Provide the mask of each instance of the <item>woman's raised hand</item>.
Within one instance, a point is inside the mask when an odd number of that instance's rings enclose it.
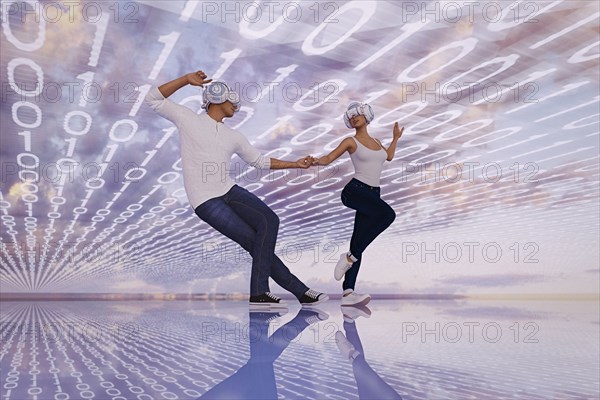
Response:
[[[397,121],[394,125],[393,132],[393,139],[396,140],[400,139],[401,136],[404,130],[404,128],[403,126],[401,130],[399,127],[398,123]]]

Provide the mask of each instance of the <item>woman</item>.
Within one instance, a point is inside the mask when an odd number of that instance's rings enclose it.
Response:
[[[396,215],[393,209],[384,201],[380,197],[380,178],[384,161],[390,161],[394,158],[397,142],[401,136],[404,128],[400,130],[396,122],[393,129],[393,139],[387,150],[380,141],[369,136],[366,126],[374,119],[374,113],[370,105],[356,102],[352,102],[343,116],[347,128],[354,128],[356,132],[355,136],[346,138],[329,154],[314,161],[313,165],[327,165],[334,161],[347,151],[350,155],[355,171],[354,176],[344,188],[341,195],[342,204],[356,211],[353,231],[350,243],[350,252],[342,254],[334,270],[334,276],[337,281],[344,277],[343,288],[342,306],[358,306],[367,304],[370,300],[370,294],[359,294],[354,291],[356,280],[362,259],[362,255],[368,245],[394,221]]]

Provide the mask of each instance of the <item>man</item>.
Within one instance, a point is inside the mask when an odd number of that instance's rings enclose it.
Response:
[[[160,115],[175,123],[180,135],[184,185],[188,198],[198,217],[229,238],[235,241],[252,255],[252,267],[250,287],[250,309],[288,308],[286,303],[269,292],[269,276],[282,287],[295,295],[303,306],[313,306],[328,300],[328,295],[310,289],[295,276],[289,270],[274,253],[280,220],[275,213],[255,195],[235,184],[227,175],[232,154],[236,154],[249,164],[260,169],[308,168],[313,160],[310,156],[293,162],[265,157],[240,133],[223,124],[223,118],[232,117],[239,108],[239,96],[223,82],[209,80],[203,70],[183,76],[151,90],[144,101]],[[190,109],[175,103],[167,98],[187,84],[204,87],[202,107],[207,113],[199,115]],[[211,174],[203,174],[205,166],[211,166]]]

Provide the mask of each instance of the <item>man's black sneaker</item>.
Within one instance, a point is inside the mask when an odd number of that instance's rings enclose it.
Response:
[[[287,304],[279,298],[269,292],[264,293],[256,296],[250,296],[250,309],[258,310],[265,309],[287,309]]]
[[[249,319],[250,323],[263,324],[268,324],[272,321],[286,314],[287,310],[280,309],[271,311],[272,310],[267,310],[261,309],[263,310],[250,310],[249,315]]]
[[[324,302],[328,300],[329,298],[328,294],[320,293],[312,289],[308,289],[299,300],[303,307],[310,307],[315,306]]]

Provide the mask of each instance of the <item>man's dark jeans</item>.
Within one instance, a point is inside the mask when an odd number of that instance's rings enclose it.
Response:
[[[279,225],[279,218],[269,207],[256,196],[235,184],[225,195],[208,200],[197,207],[194,211],[201,219],[248,251],[252,257],[252,266],[250,288],[250,295],[255,296],[270,291],[268,279],[272,277],[275,282],[299,298],[309,289],[295,276],[294,276],[278,257],[274,253]]]

